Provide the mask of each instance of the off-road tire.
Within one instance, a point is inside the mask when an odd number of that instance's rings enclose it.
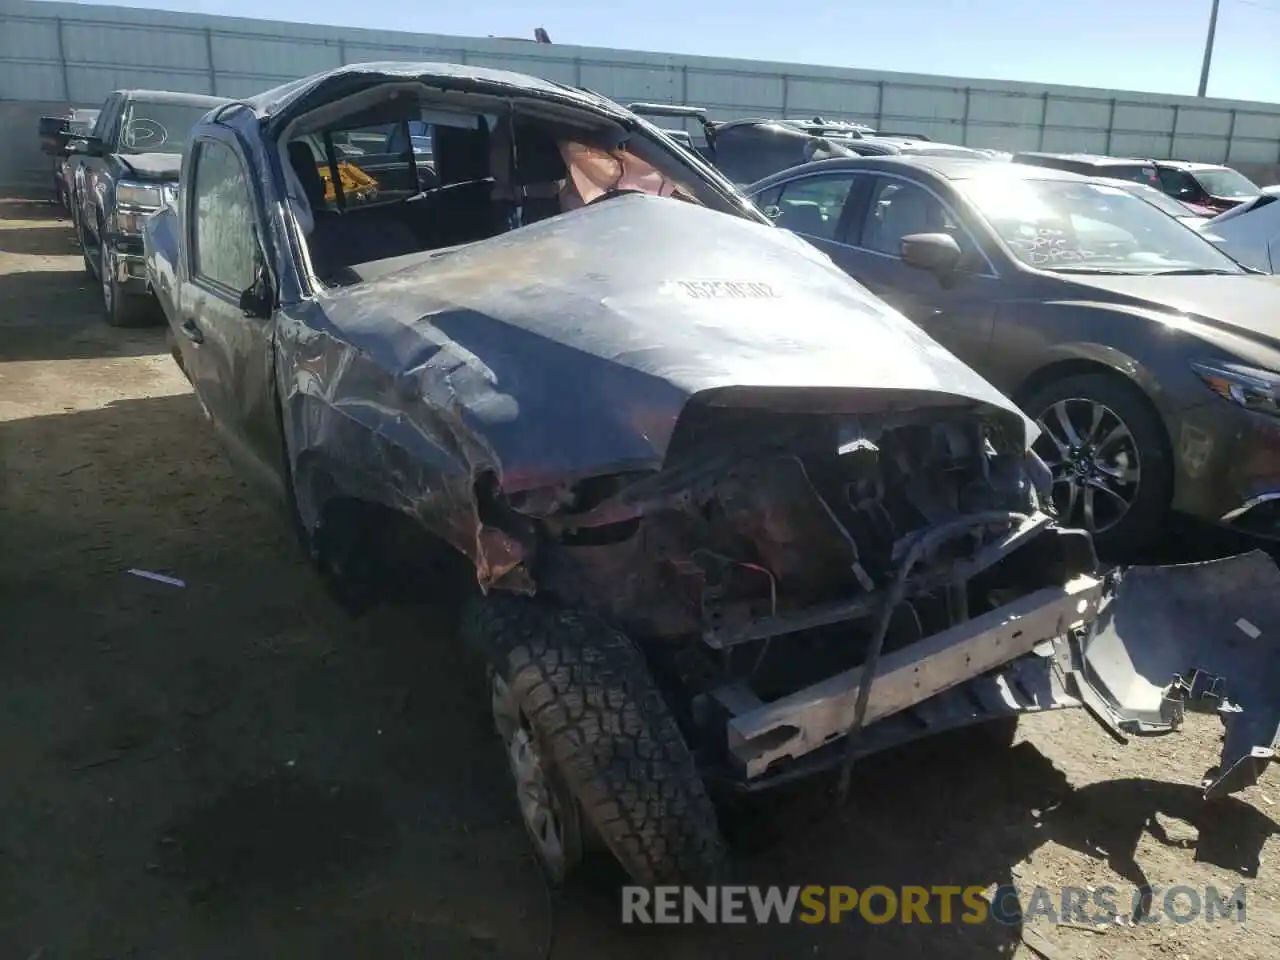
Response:
[[[469,601],[462,614],[461,631],[465,640],[482,652],[518,697],[535,733],[577,802],[584,818],[632,879],[640,884],[715,883],[726,875],[727,855],[714,807],[696,767],[695,761],[638,648],[625,636],[589,612],[561,608],[539,600],[497,593]]]
[[[1070,375],[1043,384],[1025,397],[1021,405],[1028,415],[1034,419],[1059,400],[1073,398],[1094,400],[1107,406],[1124,421],[1139,450],[1142,471],[1137,494],[1124,517],[1113,527],[1093,537],[1100,554],[1116,558],[1127,558],[1138,554],[1157,538],[1169,517],[1173,488],[1172,453],[1166,429],[1157,411],[1140,388],[1116,374],[1099,372]]]

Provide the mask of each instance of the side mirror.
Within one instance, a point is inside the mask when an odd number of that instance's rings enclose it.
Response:
[[[53,116],[44,116],[39,118],[38,127],[40,149],[43,154],[54,156],[62,155],[65,151],[66,144],[69,133],[70,122],[68,118]]]
[[[768,205],[763,210],[764,215],[771,220],[777,220],[781,213],[781,209],[775,205]]]
[[[900,245],[902,259],[908,265],[935,273],[941,277],[953,273],[959,265],[962,258],[962,251],[955,239],[947,233],[924,233],[903,236]]]
[[[268,319],[272,316],[274,305],[274,295],[267,270],[259,254],[255,267],[256,273],[254,283],[240,294],[239,306],[244,316],[256,319]]]
[[[78,151],[92,157],[102,157],[105,153],[105,145],[101,139],[93,136],[83,138],[83,148]]]

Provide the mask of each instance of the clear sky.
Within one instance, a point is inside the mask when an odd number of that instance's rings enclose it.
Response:
[[[458,0],[422,3],[403,0],[273,0],[124,0],[125,5],[293,21],[472,36],[531,36],[542,25],[555,43],[795,62],[859,68],[1076,85],[1195,95],[1212,0],[1162,0],[1122,3],[1111,0],[800,0],[594,0]],[[1280,0],[1222,0],[1208,95],[1280,103]]]

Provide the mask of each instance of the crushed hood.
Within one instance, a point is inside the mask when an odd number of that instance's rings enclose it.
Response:
[[[857,412],[933,404],[994,407],[1033,440],[1036,430],[1007,398],[914,325],[836,268],[824,255],[793,234],[669,199],[625,194],[478,244],[407,259],[414,263],[321,298],[324,313],[354,352],[396,377],[403,395],[421,395],[431,408],[456,408],[502,468],[508,490],[575,474],[660,466],[678,415],[694,394],[774,395],[762,405],[797,403]]]
[[[178,181],[182,157],[178,154],[156,153],[143,153],[139,154],[116,154],[117,158],[133,177],[144,180],[169,181]]]

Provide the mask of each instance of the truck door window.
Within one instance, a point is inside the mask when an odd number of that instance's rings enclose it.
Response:
[[[196,151],[191,233],[193,256],[192,266],[195,276],[237,295],[253,284],[256,246],[253,205],[244,170],[234,152],[225,144],[212,140],[200,140]]]
[[[117,125],[116,121],[120,113],[121,101],[120,96],[113,96],[107,101],[94,126],[93,135],[109,146],[114,143],[114,132]]]

